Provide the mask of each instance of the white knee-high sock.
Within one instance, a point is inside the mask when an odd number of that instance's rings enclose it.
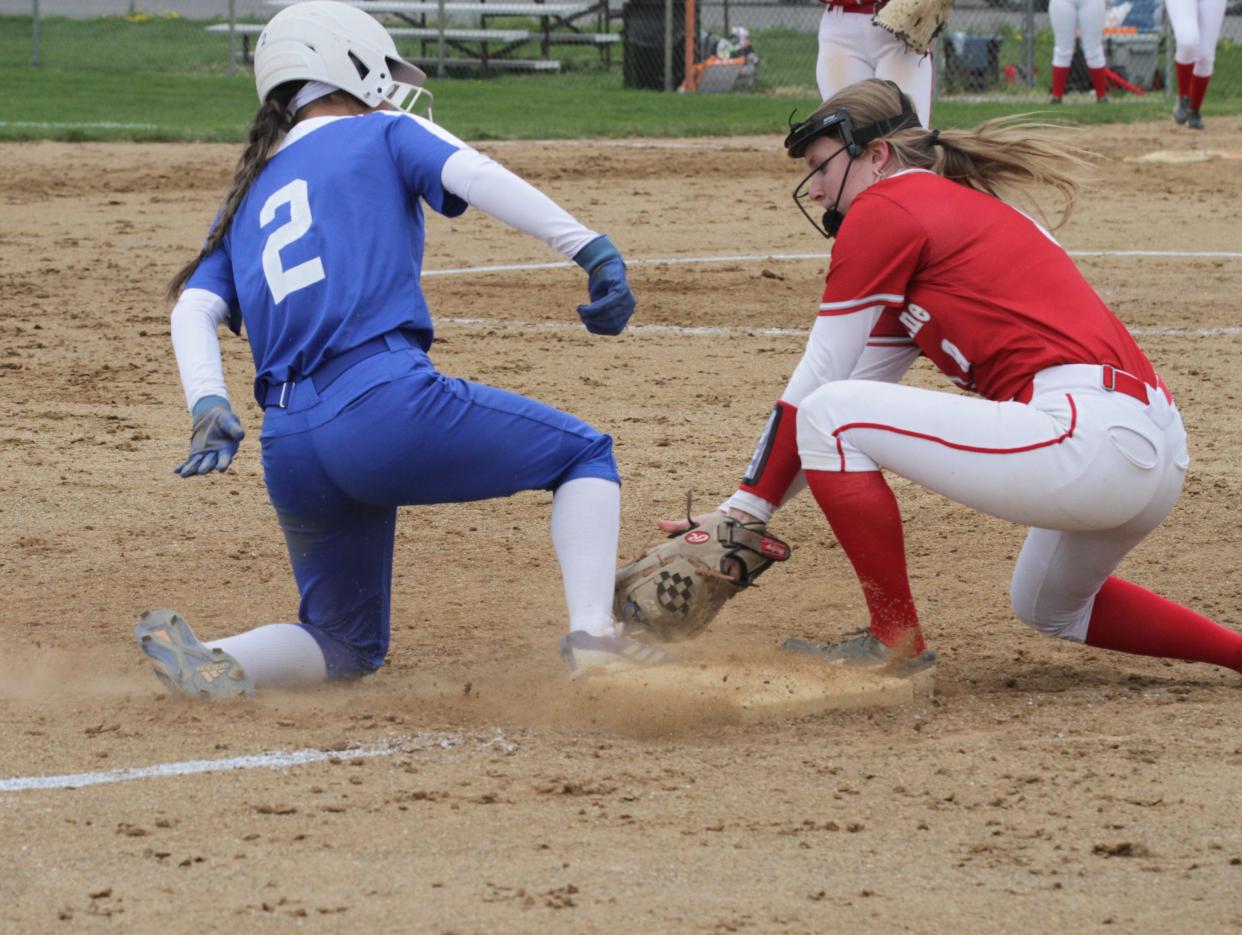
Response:
[[[315,638],[302,627],[287,622],[262,626],[244,633],[205,643],[208,647],[221,649],[238,661],[257,688],[282,687],[320,683],[326,679],[327,671],[323,654]]]
[[[599,637],[615,635],[612,606],[620,521],[620,486],[612,481],[599,478],[579,478],[564,483],[554,494],[552,512],[552,538],[561,566],[571,630],[584,630]]]

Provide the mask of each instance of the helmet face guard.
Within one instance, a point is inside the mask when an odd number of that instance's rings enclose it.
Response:
[[[844,144],[811,170],[799,183],[793,193],[795,204],[811,225],[825,238],[831,239],[836,236],[844,219],[844,212],[839,211],[836,206],[839,202],[855,155],[850,155],[850,165],[844,174],[833,205],[824,211],[822,219],[817,221],[806,205],[810,200],[810,181],[817,174],[824,170],[832,159],[844,152],[850,152],[849,144]]]
[[[850,170],[855,159],[862,154],[868,143],[899,130],[922,126],[906,95],[898,91],[901,104],[901,113],[856,128],[850,115],[845,109],[830,111],[792,126],[783,144],[791,157],[802,158],[810,144],[821,136],[834,135],[841,139],[842,146],[809,172],[796,187],[793,194],[795,204],[816,230],[828,239],[835,237],[844,219],[844,213],[837,208]],[[809,200],[809,187],[811,178],[824,169],[830,161],[843,151],[847,153],[850,163],[844,174],[833,205],[825,211],[821,222],[817,222],[808,211],[804,203]]]
[[[289,82],[320,81],[341,89],[373,108],[387,102],[403,110],[409,110],[426,91],[421,86],[427,75],[401,57],[386,29],[371,15],[347,3],[330,0],[309,0],[282,9],[266,24],[256,44],[254,56],[256,87],[260,101],[266,101],[275,89]]]

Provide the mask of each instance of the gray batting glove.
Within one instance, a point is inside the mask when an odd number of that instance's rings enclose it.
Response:
[[[245,434],[240,422],[232,411],[228,400],[223,397],[214,395],[204,397],[196,402],[192,410],[192,432],[189,457],[173,470],[183,478],[208,474],[216,470],[223,472],[228,469]]]

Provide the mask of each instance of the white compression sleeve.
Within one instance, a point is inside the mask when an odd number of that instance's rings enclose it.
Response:
[[[879,312],[874,310],[874,315],[860,315],[857,321],[833,325],[833,321],[856,316],[820,317],[812,331],[805,354],[790,380],[782,400],[792,403],[795,395],[798,402],[824,382],[846,378],[832,375],[840,372],[850,354],[840,355],[839,347],[842,343],[848,348],[858,336],[861,325],[866,324],[868,334]],[[848,379],[899,382],[921,351],[911,342],[902,343],[866,345],[848,373]],[[747,491],[737,490],[718,509],[740,509],[766,523],[770,521],[777,508],[792,500],[806,485],[805,475],[799,471],[786,491],[781,504],[774,504]],[[822,327],[818,324],[826,319],[830,322]]]
[[[883,308],[876,306],[846,315],[819,315],[811,329],[803,357],[793,372],[781,399],[795,407],[810,393],[827,383],[850,378],[856,364],[867,346],[868,338]]]
[[[327,669],[322,652],[316,639],[302,627],[287,623],[262,626],[244,633],[206,643],[208,647],[219,648],[233,657],[244,669],[256,688],[287,687],[320,683],[326,679]]]
[[[507,225],[541,240],[566,257],[571,258],[599,234],[583,225],[546,195],[521,178],[488,157],[468,147],[463,147],[447,159],[442,168],[441,181],[446,190]]]
[[[192,409],[195,402],[207,395],[216,395],[229,398],[224,376],[217,330],[228,318],[228,307],[223,299],[207,290],[190,288],[182,292],[171,314],[170,326],[172,343],[188,408]]]
[[[615,636],[612,612],[620,518],[620,486],[613,481],[601,478],[585,477],[568,481],[560,486],[554,494],[551,519],[553,543],[561,565],[571,630],[584,630],[596,636]]]

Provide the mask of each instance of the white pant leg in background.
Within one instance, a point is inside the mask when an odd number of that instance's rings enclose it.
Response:
[[[1182,64],[1195,64],[1194,73],[1202,77],[1207,77],[1213,73],[1216,47],[1222,28],[1227,0],[1164,0],[1176,43],[1175,61]]]
[[[1216,42],[1221,38],[1221,28],[1225,19],[1225,0],[1165,0],[1165,9],[1169,14],[1169,21],[1177,48],[1173,60],[1187,66],[1194,62],[1195,74],[1205,78],[1212,73],[1212,68],[1216,66]]]
[[[1199,0],[1165,0],[1165,4],[1170,26],[1173,30],[1176,48],[1174,61],[1184,64],[1194,63],[1198,57],[1200,41],[1199,20]]]
[[[1052,66],[1067,68],[1071,65],[1075,41],[1075,32],[1077,25],[1077,0],[1049,0],[1048,14],[1054,37]]]
[[[923,126],[930,127],[932,96],[934,84],[934,67],[931,55],[919,55],[910,51],[901,40],[887,30],[871,25],[870,38],[876,78],[894,81],[909,96]],[[871,17],[862,17],[869,22]]]
[[[1088,68],[1104,68],[1103,32],[1106,6],[1105,0],[1049,0],[1048,13],[1054,36],[1054,45],[1052,63],[1053,67],[1071,67],[1077,30],[1086,62]]]
[[[1096,69],[1104,67],[1106,63],[1103,42],[1103,33],[1106,9],[1106,0],[1077,0],[1078,6],[1077,15],[1081,44],[1087,68]]]
[[[908,51],[902,42],[889,32],[872,24],[870,14],[846,13],[839,7],[825,6],[819,27],[816,78],[821,100],[825,100],[850,84],[873,77],[894,81],[910,98],[924,127],[929,126],[934,76],[931,56],[920,56]]]
[[[819,27],[816,78],[821,100],[826,100],[850,84],[876,76],[869,40],[869,33],[877,29],[866,14],[846,13],[839,7],[825,6]]]
[[[1175,407],[1154,390],[1147,406],[1123,394],[1106,392],[1098,383],[1099,367],[1052,368],[1039,376],[1031,403],[1003,403],[891,384],[847,380],[828,384],[804,399],[798,413],[798,444],[804,469],[862,471],[884,468],[980,511],[1033,528],[1015,571],[1013,598],[1018,617],[1043,632],[1081,640],[1096,591],[1126,553],[1162,521],[1178,498],[1188,462],[1184,430]],[[1064,386],[1065,373],[1097,373],[1096,385]]]
[[[1221,34],[1226,8],[1226,0],[1198,0],[1198,16],[1200,43],[1195,65],[1194,73],[1202,77],[1213,75],[1216,48]]]

